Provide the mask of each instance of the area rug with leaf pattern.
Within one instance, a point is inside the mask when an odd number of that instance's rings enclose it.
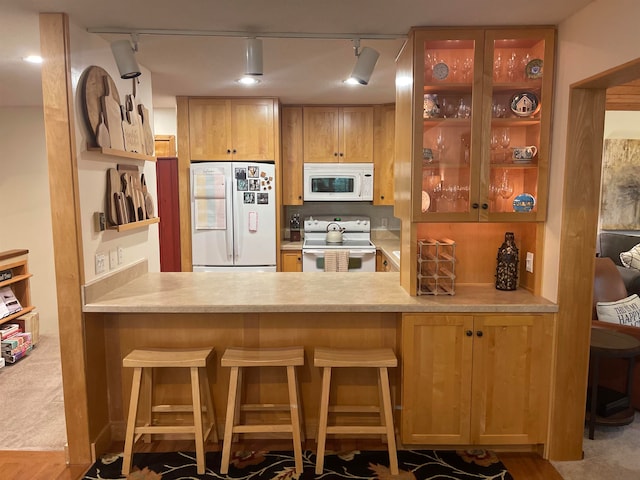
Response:
[[[218,479],[255,480],[357,479],[444,480],[514,480],[493,452],[484,450],[446,451],[420,450],[398,450],[399,475],[395,476],[390,473],[387,451],[364,451],[330,452],[325,456],[324,471],[320,476],[315,474],[315,452],[307,451],[303,452],[304,472],[296,476],[293,452],[279,451],[266,451],[234,452],[227,476],[220,474],[220,452],[206,452],[206,470],[204,474],[197,475],[195,452],[147,453],[135,453],[131,472],[126,478],[130,480],[185,480]],[[89,469],[82,480],[108,480],[121,479],[122,453],[104,456]]]

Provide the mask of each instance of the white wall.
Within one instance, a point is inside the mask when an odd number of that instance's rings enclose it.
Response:
[[[596,0],[579,12],[560,24],[558,29],[557,70],[554,106],[550,177],[550,191],[548,217],[545,239],[545,251],[543,269],[543,295],[553,301],[557,298],[559,251],[561,224],[561,212],[564,172],[569,94],[569,85],[624,63],[635,59],[639,56],[640,30],[637,25],[640,14],[640,3],[636,0]]]
[[[154,131],[156,135],[174,135],[177,139],[177,112],[176,108],[154,108]]]
[[[640,111],[608,111],[605,116],[604,135],[604,139],[640,139]]]
[[[58,334],[58,324],[55,270],[53,256],[48,169],[44,132],[44,121],[42,107],[16,107],[0,109],[0,143],[2,150],[0,181],[0,251],[15,249],[29,249],[29,269],[33,276],[30,280],[31,300],[39,312],[40,334]]]
[[[97,232],[94,226],[94,212],[106,212],[106,173],[108,168],[115,168],[118,163],[138,166],[144,174],[157,211],[157,200],[155,163],[119,158],[113,158],[87,151],[87,129],[82,108],[82,97],[78,87],[82,74],[88,66],[96,65],[105,69],[114,80],[118,90],[121,103],[124,103],[125,95],[132,93],[134,80],[121,80],[109,44],[96,35],[71,24],[71,62],[76,124],[76,145],[78,157],[78,174],[84,257],[85,283],[109,273],[109,253],[119,247],[124,248],[124,264],[117,266],[114,271],[144,258],[149,259],[149,271],[160,271],[158,224],[125,232],[119,232],[112,230]],[[152,112],[152,93],[150,72],[142,66],[142,74],[138,79],[136,101],[146,106]],[[95,274],[95,256],[99,253],[106,253],[107,267],[105,274]]]

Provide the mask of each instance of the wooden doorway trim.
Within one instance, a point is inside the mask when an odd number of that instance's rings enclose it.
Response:
[[[582,452],[587,384],[595,251],[599,210],[599,202],[606,95],[606,89],[640,78],[640,58],[571,85],[570,92],[565,160],[564,191],[560,245],[557,330],[555,350],[555,372],[547,455],[550,460],[577,460],[582,458]]]
[[[41,51],[44,61],[42,65],[42,80],[46,143],[49,178],[58,310],[58,316],[69,463],[74,464],[91,464],[91,454],[88,418],[87,373],[84,346],[84,319],[82,308],[81,288],[84,283],[83,250],[78,183],[78,172],[75,145],[75,129],[70,60],[69,22],[66,13],[44,13],[39,16]]]

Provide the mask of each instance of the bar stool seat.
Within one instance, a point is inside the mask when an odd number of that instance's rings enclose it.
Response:
[[[206,368],[209,360],[215,351],[211,347],[192,349],[135,349],[123,359],[123,367],[134,368],[130,404],[126,430],[122,474],[127,476],[131,468],[133,446],[142,435],[148,443],[152,434],[193,434],[195,439],[197,466],[197,474],[205,474],[205,461],[204,444],[212,432],[215,443],[218,442],[212,398]],[[192,400],[192,405],[153,405],[153,368],[190,368],[190,376]],[[193,425],[153,425],[153,413],[173,413],[176,412],[193,412]],[[141,387],[144,383],[147,399],[141,413],[143,413],[146,424],[137,426],[138,409]],[[203,426],[203,398],[208,423]]]
[[[262,348],[227,348],[221,359],[221,366],[231,368],[221,464],[221,473],[227,475],[230,461],[232,441],[234,434],[247,433],[278,433],[283,432],[292,434],[296,473],[301,475],[303,471],[302,456],[302,444],[304,437],[302,427],[302,417],[299,402],[299,388],[296,375],[295,367],[304,365],[304,347]],[[246,367],[286,367],[289,405],[265,404],[241,404],[242,376],[242,370]],[[240,423],[240,412],[249,410],[258,411],[272,410],[277,411],[290,411],[290,424],[252,424]]]
[[[388,368],[397,366],[397,360],[392,350],[388,348],[374,349],[350,349],[316,348],[314,354],[314,366],[323,368],[322,387],[320,405],[320,414],[318,430],[316,467],[315,471],[316,475],[322,475],[327,434],[381,434],[386,438],[389,454],[391,475],[398,475],[398,465],[390,390],[388,375]],[[379,405],[355,406],[330,406],[329,401],[331,385],[331,369],[338,367],[378,368]],[[328,425],[328,411],[339,413],[378,413],[380,417],[380,425]]]

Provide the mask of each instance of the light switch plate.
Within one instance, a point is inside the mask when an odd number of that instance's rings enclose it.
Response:
[[[112,249],[109,253],[109,266],[110,270],[112,270],[116,268],[118,264],[118,253],[116,249]]]
[[[533,269],[534,255],[532,252],[527,252],[526,257],[526,271],[532,273],[533,273]]]
[[[95,273],[97,274],[101,274],[105,272],[106,268],[106,255],[103,253],[97,253],[95,256]]]

